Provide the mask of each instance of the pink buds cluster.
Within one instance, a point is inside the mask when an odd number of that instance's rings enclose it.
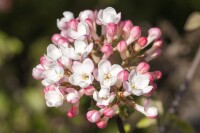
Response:
[[[121,13],[117,13],[115,9],[111,7],[108,7],[99,11],[83,10],[76,19],[72,13],[68,11],[63,13],[63,18],[57,20],[57,25],[61,32],[53,35],[51,39],[52,43],[47,48],[47,53],[41,56],[40,63],[33,69],[32,74],[35,79],[40,80],[45,87],[44,90],[44,96],[48,107],[58,107],[63,105],[63,102],[67,102],[70,106],[66,116],[71,117],[75,117],[79,112],[79,107],[80,99],[84,96],[91,97],[94,102],[95,100],[95,109],[89,110],[86,115],[89,122],[94,123],[100,128],[105,128],[109,119],[119,113],[119,108],[123,105],[131,106],[133,108],[139,111],[149,118],[155,118],[158,113],[156,107],[150,107],[146,104],[143,106],[137,104],[133,101],[126,97],[151,96],[156,89],[156,85],[154,81],[161,78],[162,75],[160,71],[149,72],[151,66],[147,63],[156,57],[160,55],[162,43],[161,36],[161,32],[159,28],[150,28],[147,37],[141,35],[141,27],[133,25],[131,20],[121,21]],[[98,33],[97,27],[101,27],[101,32]],[[113,64],[110,60],[113,62],[118,62],[118,64]]]

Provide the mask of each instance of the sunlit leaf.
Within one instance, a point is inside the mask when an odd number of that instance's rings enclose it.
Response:
[[[184,30],[189,31],[190,31],[200,28],[200,12],[194,12],[190,15],[189,16],[185,24],[184,29]]]
[[[137,123],[136,127],[139,128],[146,128],[156,123],[156,120],[154,119],[150,119],[145,117],[143,118]]]

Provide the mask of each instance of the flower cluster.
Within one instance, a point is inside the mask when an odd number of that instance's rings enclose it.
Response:
[[[85,10],[79,13],[79,17],[75,18],[72,12],[65,11],[62,18],[57,20],[57,25],[60,30],[60,33],[54,34],[51,39],[52,43],[47,48],[47,54],[40,57],[40,64],[33,68],[32,74],[35,79],[40,80],[45,87],[44,90],[44,96],[48,107],[57,107],[62,106],[65,101],[71,105],[67,113],[68,117],[75,117],[79,112],[79,102],[82,96],[89,96],[94,101],[95,105],[91,105],[92,110],[89,110],[86,115],[87,119],[92,123],[96,123],[99,128],[103,128],[107,126],[107,121],[118,113],[119,113],[119,108],[124,105],[130,106],[150,118],[155,118],[158,113],[157,109],[154,107],[149,107],[149,102],[147,102],[142,106],[134,102],[131,97],[145,96],[148,97],[152,95],[156,88],[154,81],[161,78],[161,72],[159,71],[150,72],[150,66],[147,62],[155,58],[160,55],[162,43],[161,36],[161,32],[159,28],[153,28],[149,29],[147,37],[141,36],[141,30],[139,26],[134,26],[131,20],[121,21],[121,13],[117,13],[115,9],[111,7],[108,7],[99,11]]]

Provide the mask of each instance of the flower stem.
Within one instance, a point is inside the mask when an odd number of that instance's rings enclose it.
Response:
[[[124,128],[123,123],[119,115],[116,115],[115,119],[120,133],[125,133],[125,132]]]

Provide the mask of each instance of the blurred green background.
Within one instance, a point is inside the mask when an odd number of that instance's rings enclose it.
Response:
[[[104,8],[108,6],[114,7],[118,11],[122,12],[122,20],[131,19],[135,25],[142,26],[145,35],[148,28],[155,26],[159,26],[163,31],[164,46],[163,51],[163,55],[154,61],[150,62],[152,66],[151,70],[161,70],[163,73],[163,79],[158,82],[158,90],[153,96],[153,103],[159,108],[160,116],[157,120],[151,120],[144,118],[140,113],[134,113],[129,119],[125,121],[125,129],[130,132],[130,129],[134,129],[134,133],[154,133],[161,124],[162,126],[169,104],[182,81],[183,82],[184,76],[190,65],[200,42],[199,37],[200,35],[199,26],[191,30],[184,29],[189,15],[195,11],[200,11],[200,0],[0,0],[0,133],[82,133],[86,132],[107,133],[114,133],[118,132],[114,119],[110,120],[106,129],[99,129],[94,125],[89,123],[85,118],[85,114],[87,110],[84,105],[87,105],[87,99],[82,101],[81,113],[78,117],[71,119],[66,117],[67,107],[55,108],[47,108],[43,96],[42,87],[39,81],[34,80],[31,75],[33,67],[39,63],[39,57],[45,53],[47,45],[50,43],[50,37],[55,33],[59,32],[56,25],[56,19],[62,17],[62,11],[72,11],[77,17],[79,12],[85,9],[92,9],[92,10]],[[200,86],[199,81],[200,74],[199,70],[191,84],[190,89],[184,97],[179,108],[177,115],[173,116],[170,128],[167,132],[176,133],[185,133],[200,132],[200,112],[200,100],[199,96],[200,92]],[[190,28],[193,23],[200,23],[200,18],[187,24]]]

